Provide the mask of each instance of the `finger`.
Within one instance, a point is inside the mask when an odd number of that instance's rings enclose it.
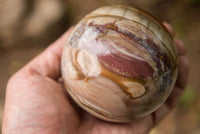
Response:
[[[183,41],[178,39],[174,39],[174,41],[176,45],[177,51],[178,49],[178,54],[180,55],[184,55],[186,52],[186,48]],[[165,26],[172,36],[173,38],[175,35],[175,34],[170,24],[169,24],[165,22],[162,24]]]
[[[171,106],[169,109],[168,104],[167,106],[165,102],[164,104],[159,107],[156,111],[151,114],[153,124],[152,122],[153,125],[151,126],[154,127],[168,114],[171,110]]]
[[[40,75],[49,77],[56,80],[60,77],[61,73],[60,66],[60,62],[63,48],[66,43],[69,36],[73,28],[70,28],[67,32],[60,37],[57,41],[52,44],[46,49],[38,56],[31,61],[25,68],[24,70],[25,70],[31,73],[38,74]]]
[[[183,89],[185,88],[188,80],[189,72],[189,63],[186,57],[185,56],[181,56],[179,57],[178,72],[179,70],[177,80],[175,86],[177,86]]]
[[[179,99],[183,92],[183,90],[178,87],[175,87],[172,92],[171,94],[164,104],[160,107],[154,112],[152,114],[153,126],[156,126],[167,114],[171,112],[177,103]]]
[[[137,120],[133,120],[131,124],[132,132],[134,132],[134,134],[139,134],[137,133],[145,134],[149,133],[149,132],[154,126],[153,122],[152,117],[151,115],[148,115],[144,117]],[[139,133],[138,131],[139,129]]]
[[[183,41],[178,39],[174,39],[174,41],[176,45],[177,50],[179,55],[185,55],[186,52],[186,48]]]
[[[175,87],[172,92],[171,94],[165,103],[168,107],[169,109],[173,109],[177,103],[184,90],[183,89],[179,87]]]
[[[162,24],[165,26],[172,36],[173,38],[175,35],[175,34],[170,24],[169,24],[165,22]]]

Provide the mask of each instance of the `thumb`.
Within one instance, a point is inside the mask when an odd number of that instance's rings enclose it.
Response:
[[[25,66],[23,70],[32,73],[36,73],[43,76],[49,77],[56,80],[60,77],[61,73],[60,66],[61,57],[63,48],[66,43],[69,36],[69,35],[73,29],[73,27],[72,27],[58,39],[53,43],[39,55],[36,57],[30,62]]]

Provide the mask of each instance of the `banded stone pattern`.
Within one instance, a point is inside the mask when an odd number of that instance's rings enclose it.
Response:
[[[67,90],[73,99],[84,109],[94,115],[102,119],[113,122],[128,122],[132,120],[149,114],[157,109],[167,98],[171,92],[177,76],[177,53],[171,37],[163,25],[146,12],[134,8],[121,6],[109,6],[100,8],[92,12],[82,19],[76,26],[70,36],[63,52],[62,61],[62,73]]]

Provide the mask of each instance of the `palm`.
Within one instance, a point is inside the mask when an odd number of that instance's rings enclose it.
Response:
[[[16,117],[20,117],[20,121],[21,127],[16,124],[15,132],[18,131],[23,134],[24,133],[30,133],[34,129],[35,129],[33,133],[49,133],[47,134],[62,133],[64,134],[69,133],[75,133],[86,134],[90,133],[95,134],[112,134],[133,133],[133,129],[135,132],[142,131],[147,131],[143,126],[144,122],[146,124],[145,127],[150,126],[147,128],[151,128],[152,122],[150,115],[141,121],[137,121],[133,123],[125,124],[114,124],[102,121],[78,109],[75,110],[66,96],[63,89],[63,85],[61,83],[49,78],[38,75],[34,76],[24,76],[24,82],[27,81],[29,82],[25,85],[23,85],[23,89],[29,89],[18,94],[22,95],[27,97],[23,98],[19,98],[17,106],[20,108],[20,111]],[[15,109],[14,113],[8,113],[13,115],[16,111]],[[23,127],[23,132],[20,131]],[[28,98],[28,101],[25,99]]]
[[[183,90],[187,81],[188,73],[188,67],[184,57],[184,45],[179,42],[176,43],[179,53],[180,60],[179,63],[179,74],[177,82],[175,88],[166,103],[161,106],[157,111],[146,117],[126,124],[108,123],[96,118],[85,112],[76,106],[67,94],[61,81],[57,81],[60,77],[60,59],[63,46],[68,36],[69,32],[61,38],[17,73],[11,78],[9,82],[7,87],[6,104],[4,117],[3,124],[3,134],[36,134],[34,133],[41,134],[88,134],[136,134],[140,134],[148,133],[150,129],[156,125],[172,108],[176,100]]]
[[[23,85],[24,89],[30,89],[20,94],[29,98],[28,102],[24,100],[25,98],[18,99],[18,107],[22,107],[19,114],[23,115],[20,119],[23,126],[23,133],[30,133],[34,129],[34,133],[49,133],[47,134],[62,133],[64,134],[69,133],[75,133],[86,134],[90,133],[95,134],[120,134],[124,133],[128,134],[137,133],[147,133],[154,124],[153,117],[154,113],[140,120],[135,121],[131,123],[123,124],[116,124],[105,122],[94,117],[90,115],[85,112],[83,112],[79,109],[74,109],[74,106],[70,103],[69,98],[65,95],[62,83],[58,82],[54,80],[40,75],[37,75],[33,77],[29,77],[25,76],[27,81],[29,81],[27,85]],[[24,105],[29,106],[28,110]],[[167,105],[165,104],[160,110]]]

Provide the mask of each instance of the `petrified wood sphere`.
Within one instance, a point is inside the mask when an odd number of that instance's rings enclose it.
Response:
[[[147,13],[143,11],[133,8],[121,6],[110,6],[100,8],[92,12],[82,19],[76,26],[70,36],[63,52],[62,61],[62,73],[67,91],[77,104],[90,113],[102,119],[113,122],[128,122],[132,120],[149,114],[154,111],[167,99],[173,88],[177,75],[177,53],[172,38],[164,26]]]

